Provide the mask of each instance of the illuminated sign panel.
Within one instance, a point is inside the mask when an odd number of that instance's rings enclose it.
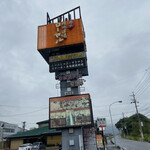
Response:
[[[63,61],[54,62],[49,64],[50,70],[50,72],[57,72],[55,71],[65,70],[77,68],[82,68],[87,67],[87,62],[86,58],[80,58],[78,59],[74,59]]]
[[[49,60],[49,62],[63,61],[64,60],[74,59],[86,57],[86,56],[85,52],[77,52],[79,53],[74,53],[63,55],[51,56]]]
[[[58,47],[69,45],[72,45],[82,43],[84,43],[84,34],[83,30],[82,23],[81,19],[76,19],[74,20],[68,21],[56,23],[46,25],[38,27],[38,42],[37,49],[39,50]]]
[[[50,128],[61,128],[77,126],[88,126],[93,124],[93,120],[91,104],[90,95],[88,94],[81,94],[83,95],[70,96],[62,97],[50,98],[50,106],[49,110],[50,122]]]

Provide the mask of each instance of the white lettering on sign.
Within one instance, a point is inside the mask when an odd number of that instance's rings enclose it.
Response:
[[[63,23],[57,23],[55,24],[57,32],[53,35],[57,38],[56,43],[57,44],[63,41],[65,41],[63,40],[67,38],[67,31],[66,22],[61,22]],[[61,31],[60,29],[61,26]]]

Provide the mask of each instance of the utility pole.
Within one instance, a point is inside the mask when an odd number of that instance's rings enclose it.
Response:
[[[125,137],[124,128],[123,120],[121,120],[121,126],[122,126],[121,130],[122,128],[121,133],[124,138]]]
[[[125,131],[124,128],[125,130],[124,125],[124,117],[121,121],[122,127],[122,136],[125,137]]]
[[[26,122],[25,121],[21,123],[23,123],[22,127],[24,133],[25,130]]]
[[[126,131],[125,135],[126,134],[128,137],[128,131],[125,120],[124,113],[122,111],[123,119],[123,126]]]
[[[129,95],[133,97],[131,104],[132,103],[136,104],[135,105],[137,115],[139,123],[140,131],[142,141],[144,141],[143,131],[142,128],[140,119],[137,106],[137,100],[136,102],[134,91],[132,95]]]
[[[1,149],[3,149],[3,144],[4,146],[3,140],[3,136],[4,128],[5,124],[3,122],[1,125],[1,136],[2,142]]]

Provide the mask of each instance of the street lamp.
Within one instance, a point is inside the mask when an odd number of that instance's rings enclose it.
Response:
[[[109,110],[111,121],[113,134],[115,146],[116,146],[116,141],[114,132],[113,123],[112,119],[111,110],[110,108],[112,107],[110,106],[116,103],[122,103],[122,101],[115,101],[117,102],[113,102],[113,103],[109,105]]]

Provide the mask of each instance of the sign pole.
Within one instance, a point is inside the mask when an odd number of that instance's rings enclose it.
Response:
[[[103,127],[101,127],[102,129],[102,140],[104,148],[104,150],[105,150],[105,145],[104,136]]]
[[[60,15],[51,19],[47,12],[47,25],[38,26],[38,39],[37,48],[39,52],[43,57],[48,64],[50,73],[55,73],[55,79],[60,81],[60,93],[61,97],[54,98],[50,98],[49,120],[50,120],[49,124],[50,128],[58,128],[62,130],[62,150],[72,149],[76,150],[80,150],[80,149],[84,150],[83,134],[84,130],[83,127],[87,127],[92,129],[93,125],[93,116],[91,102],[90,98],[82,96],[85,94],[80,94],[81,90],[81,86],[83,85],[84,79],[81,78],[84,76],[88,76],[88,70],[86,50],[85,34],[81,16],[81,12],[80,7],[77,7]],[[87,144],[88,146],[87,150],[91,150],[90,146],[88,145],[91,141]],[[92,146],[92,150],[97,150],[96,145],[94,149]],[[79,99],[81,95],[83,99]],[[77,97],[76,99],[72,99],[73,97]],[[75,14],[72,17],[71,14]],[[76,10],[78,12],[76,15]]]

